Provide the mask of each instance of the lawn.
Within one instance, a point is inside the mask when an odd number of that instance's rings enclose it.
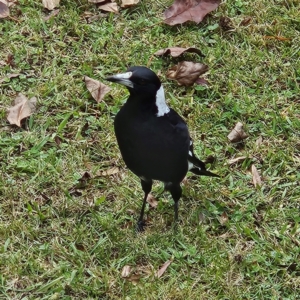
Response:
[[[299,299],[300,275],[300,95],[300,6],[297,0],[280,0],[225,1],[199,24],[188,23],[171,27],[162,23],[162,13],[171,3],[157,0],[143,1],[133,8],[120,10],[120,14],[100,14],[95,5],[84,1],[61,1],[59,14],[45,22],[43,18],[48,13],[39,1],[21,0],[11,10],[11,18],[0,19],[0,122],[0,299],[290,299]],[[122,86],[105,82],[105,76],[125,71],[130,65],[147,65],[158,73],[164,85],[168,104],[179,112],[188,123],[196,154],[221,178],[196,177],[189,174],[183,185],[183,194],[179,209],[180,224],[177,231],[173,230],[173,201],[168,193],[161,194],[163,185],[156,183],[152,192],[158,203],[156,208],[147,205],[147,230],[137,235],[135,225],[141,207],[143,194],[138,178],[125,167],[119,152],[113,130],[113,118],[129,94]],[[205,63],[210,67],[205,76],[209,86],[183,87],[165,77],[166,71],[181,59]],[[18,127],[7,122],[7,110],[20,92],[28,97],[37,97],[37,110]],[[110,85],[111,91],[99,104],[92,98],[83,81],[85,75]],[[177,59],[152,56],[157,50],[174,46],[199,48],[205,57],[189,53]],[[249,137],[241,143],[231,143],[226,136],[239,120]],[[262,180],[261,186],[254,186],[250,170],[253,163],[257,168]],[[156,272],[168,259],[173,261],[161,277],[157,279]],[[131,266],[131,271],[127,278],[122,277],[123,266]],[[233,164],[229,161],[242,156],[246,158]],[[8,74],[19,74],[12,79]]]

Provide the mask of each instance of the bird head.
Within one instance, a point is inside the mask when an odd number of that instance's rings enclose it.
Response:
[[[170,110],[166,103],[165,98],[164,90],[159,78],[153,71],[146,67],[140,66],[135,66],[130,68],[124,73],[118,74],[107,77],[106,80],[117,83],[121,84],[127,87],[129,91],[131,96],[134,96],[134,99],[137,99],[143,103],[151,104],[155,108],[156,116],[161,117],[170,112]]]
[[[146,67],[142,66],[134,66],[129,68],[126,72],[110,76],[105,79],[112,82],[118,83],[127,87],[130,93],[147,95],[151,95],[155,96],[157,92],[161,87],[161,83],[157,75],[153,71]]]

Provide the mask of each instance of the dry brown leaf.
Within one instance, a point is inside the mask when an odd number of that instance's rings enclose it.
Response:
[[[88,0],[88,2],[97,4],[100,3],[108,1],[106,0]]]
[[[253,183],[255,187],[260,186],[261,186],[262,183],[261,178],[259,174],[257,169],[254,164],[252,164],[251,169]]]
[[[152,194],[148,194],[147,200],[146,200],[152,208],[156,208],[158,204],[158,202]]]
[[[119,11],[117,3],[113,2],[111,3],[107,3],[99,5],[98,8],[101,10],[115,13],[119,13]]]
[[[9,10],[8,2],[5,0],[0,0],[0,18],[4,18],[8,17],[10,13]]]
[[[187,48],[177,47],[168,47],[170,48],[161,49],[154,53],[154,55],[159,56],[165,56],[170,55],[173,57],[177,57],[187,52],[191,53],[195,53],[201,56],[203,56],[203,55],[199,49],[192,47]]]
[[[241,141],[249,136],[244,132],[243,128],[243,124],[240,122],[238,122],[233,129],[228,135],[228,139],[232,142],[237,142]]]
[[[52,10],[59,5],[60,0],[42,0],[42,3],[45,8],[49,10]]]
[[[131,267],[129,265],[125,265],[122,270],[121,274],[122,278],[125,278],[129,276],[131,271]]]
[[[262,136],[260,136],[256,141],[255,143],[257,147],[258,145],[258,147],[262,144],[263,140]]]
[[[48,15],[44,17],[43,18],[44,21],[47,21],[51,18],[57,15],[58,15],[58,14],[60,10],[59,9],[55,9],[57,10],[54,10]]]
[[[204,78],[200,78],[196,79],[195,83],[199,85],[205,86],[209,84],[209,82]]]
[[[14,106],[8,109],[8,113],[7,118],[10,124],[14,124],[18,126],[19,127],[21,127],[21,120],[29,116],[35,111],[36,103],[37,100],[35,96],[29,100],[23,95],[23,94],[19,93],[14,102]]]
[[[107,170],[102,172],[101,175],[104,176],[108,176],[113,175],[119,172],[121,170],[117,167],[113,167]]]
[[[235,163],[244,161],[247,157],[248,156],[240,156],[242,157],[233,158],[235,159],[230,159],[228,162],[229,165],[235,164]]]
[[[87,76],[84,77],[87,89],[89,90],[92,96],[98,103],[102,101],[106,93],[107,93],[112,89],[107,86],[99,81],[98,81]]]
[[[122,0],[121,5],[121,7],[126,8],[133,6],[139,3],[140,0]]]
[[[227,215],[226,212],[223,212],[221,216],[219,218],[220,223],[223,227],[228,221],[229,220]]]
[[[200,23],[206,15],[217,8],[220,4],[220,0],[176,0],[164,13],[164,18],[165,16],[164,22],[169,25],[181,24],[187,21],[192,21],[198,23]]]
[[[250,17],[245,17],[240,23],[239,25],[241,26],[245,26],[249,25],[250,21],[251,23],[252,18]]]
[[[198,63],[183,61],[184,62],[180,62],[176,65],[170,68],[166,74],[167,78],[177,81],[179,85],[190,86],[194,84],[198,79],[200,75],[204,73],[208,70],[208,66],[200,63]]]
[[[166,270],[172,262],[174,260],[169,260],[165,262],[160,269],[159,269],[155,275],[155,277],[159,278],[164,274]]]

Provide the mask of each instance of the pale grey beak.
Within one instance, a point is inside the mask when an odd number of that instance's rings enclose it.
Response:
[[[109,81],[121,84],[122,85],[132,88],[134,87],[133,83],[130,79],[132,75],[132,72],[127,72],[125,73],[118,74],[110,76],[109,76],[105,78],[108,82]]]

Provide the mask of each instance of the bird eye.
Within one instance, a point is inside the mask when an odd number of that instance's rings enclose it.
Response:
[[[144,79],[140,79],[139,82],[139,84],[144,85],[146,84],[146,80]]]

